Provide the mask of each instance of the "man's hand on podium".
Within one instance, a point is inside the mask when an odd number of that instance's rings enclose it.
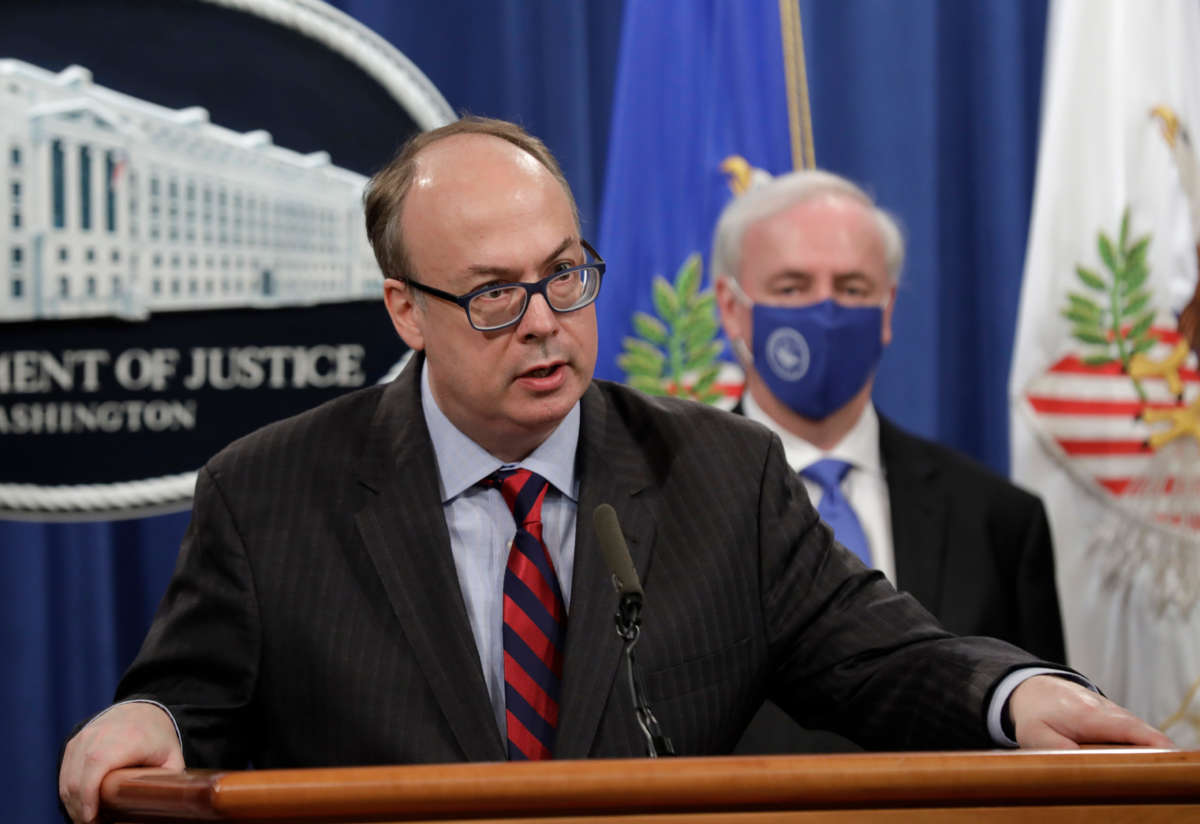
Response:
[[[168,714],[157,705],[145,702],[130,702],[116,705],[88,722],[66,745],[59,777],[59,794],[69,816],[75,822],[91,824],[98,815],[100,783],[109,772],[122,767],[149,766],[183,770],[185,764],[174,724]]]
[[[1022,682],[1011,694],[1008,706],[1015,730],[1017,742],[1021,748],[1072,749],[1084,744],[1134,745],[1168,749],[1177,747],[1169,737],[1115,703],[1075,682],[1054,676],[1039,675]]]

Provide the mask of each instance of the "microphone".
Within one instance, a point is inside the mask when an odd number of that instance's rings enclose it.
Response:
[[[618,594],[618,608],[614,617],[618,636],[623,640],[628,683],[638,724],[646,740],[648,758],[676,755],[670,739],[664,735],[644,696],[644,692],[635,663],[633,650],[640,633],[640,614],[644,599],[644,593],[613,507],[605,503],[594,509],[594,524],[602,554],[613,576],[613,581]]]
[[[622,639],[635,642],[640,626],[640,613],[644,597],[644,593],[613,507],[608,504],[601,504],[594,510],[594,523],[600,545],[601,552],[613,576],[614,584],[618,594],[618,611],[616,617],[617,630]]]

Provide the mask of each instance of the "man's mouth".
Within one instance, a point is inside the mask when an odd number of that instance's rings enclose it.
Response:
[[[523,377],[541,378],[548,377],[560,368],[561,364],[556,363],[533,369],[523,373]]]

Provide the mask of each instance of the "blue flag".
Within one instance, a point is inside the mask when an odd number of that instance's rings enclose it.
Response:
[[[731,156],[741,156],[753,167],[777,174],[794,169],[793,130],[789,125],[789,86],[784,67],[792,69],[792,100],[798,100],[797,79],[802,81],[798,7],[769,0],[629,0],[625,11],[598,248],[609,262],[604,287],[597,305],[600,333],[597,377],[624,380],[617,361],[625,337],[632,334],[635,311],[653,312],[651,280],[658,274],[671,281],[690,254],[702,254],[706,285],[712,229],[721,210],[733,194],[721,163]]]

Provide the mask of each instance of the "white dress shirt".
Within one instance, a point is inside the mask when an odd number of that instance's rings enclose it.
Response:
[[[889,494],[879,444],[879,418],[872,404],[868,404],[849,433],[829,451],[822,451],[807,441],[782,429],[758,406],[748,392],[742,395],[742,408],[745,416],[762,424],[776,432],[781,439],[788,464],[794,471],[799,472],[822,459],[831,458],[848,462],[852,467],[842,480],[841,489],[859,520],[867,539],[873,566],[878,569],[895,585],[896,581],[894,549]],[[819,505],[823,493],[820,485],[801,476],[814,507]]]

